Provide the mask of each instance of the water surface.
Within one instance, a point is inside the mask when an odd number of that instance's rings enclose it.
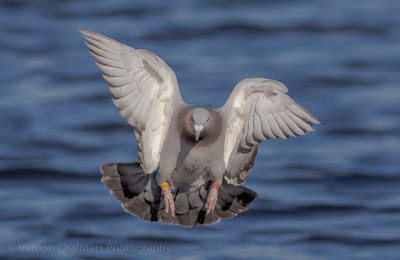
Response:
[[[34,258],[39,259],[77,258],[86,259],[129,259],[133,257],[151,257],[155,254],[172,258],[217,258],[222,256],[238,259],[243,257],[277,259],[400,259],[400,174],[398,165],[400,138],[399,106],[400,28],[400,3],[396,1],[270,1],[149,1],[40,1],[4,0],[0,3],[0,75],[2,82],[0,101],[0,199],[0,258],[9,259]],[[108,162],[137,160],[136,145],[133,132],[111,103],[111,96],[77,29],[96,31],[137,48],[149,49],[164,59],[176,72],[185,102],[213,107],[221,107],[237,82],[248,77],[265,77],[279,80],[288,86],[291,96],[326,124],[301,138],[267,141],[260,146],[255,166],[246,184],[259,195],[247,213],[215,225],[190,229],[143,222],[125,213],[100,181],[99,164]]]

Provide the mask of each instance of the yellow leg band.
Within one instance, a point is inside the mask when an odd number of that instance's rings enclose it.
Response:
[[[160,186],[163,192],[165,189],[169,189],[170,187],[170,186],[167,182],[163,182],[165,183],[161,184],[161,186]]]

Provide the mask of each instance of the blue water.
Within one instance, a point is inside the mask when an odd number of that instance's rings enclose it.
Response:
[[[400,120],[400,72],[400,2],[364,0],[248,1],[229,0],[203,1],[65,1],[1,0],[0,5],[0,123],[0,259],[72,259],[121,259],[163,257],[187,259],[215,258],[226,256],[231,258],[306,259],[400,259]],[[260,146],[255,166],[245,185],[259,194],[248,211],[231,220],[223,221],[215,225],[190,229],[144,222],[124,212],[100,181],[99,164],[109,162],[137,160],[136,145],[133,132],[110,101],[111,95],[77,29],[90,30],[109,36],[134,47],[148,49],[163,58],[176,71],[183,98],[189,103],[219,108],[223,104],[237,82],[248,77],[265,77],[279,80],[287,85],[291,96],[326,124],[301,138],[267,141]]]

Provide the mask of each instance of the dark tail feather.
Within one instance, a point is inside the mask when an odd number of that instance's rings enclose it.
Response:
[[[101,165],[102,181],[107,188],[110,189],[110,193],[121,203],[125,211],[147,221],[156,221],[165,224],[172,224],[190,227],[199,224],[213,224],[223,219],[229,219],[247,210],[252,201],[258,196],[255,192],[242,186],[236,186],[228,184],[224,181],[219,192],[217,203],[213,212],[207,214],[204,207],[210,187],[210,182],[204,185],[195,188],[172,190],[175,200],[175,218],[172,218],[170,214],[165,214],[165,204],[161,190],[155,179],[156,173],[146,174],[138,162],[130,162],[128,163],[110,163]]]
[[[218,193],[217,203],[215,206],[214,211],[207,214],[204,210],[200,211],[198,222],[201,224],[212,224],[218,222],[222,219],[228,219],[232,218],[236,216],[240,213],[245,212],[249,207],[251,203],[257,196],[255,192],[243,186],[237,186],[229,184],[224,181]]]
[[[161,206],[161,191],[154,178],[156,173],[148,174],[144,172],[139,162],[129,162],[127,163],[114,163],[102,164],[100,168],[103,175],[101,180],[108,189],[110,189],[110,193],[121,203],[125,211],[140,218],[151,221],[158,221],[157,212]]]

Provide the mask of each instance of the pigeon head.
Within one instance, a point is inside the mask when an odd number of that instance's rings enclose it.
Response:
[[[192,110],[192,115],[190,121],[192,127],[195,133],[195,140],[198,141],[202,132],[205,129],[209,126],[210,122],[210,114],[209,110],[199,107],[197,107]]]

